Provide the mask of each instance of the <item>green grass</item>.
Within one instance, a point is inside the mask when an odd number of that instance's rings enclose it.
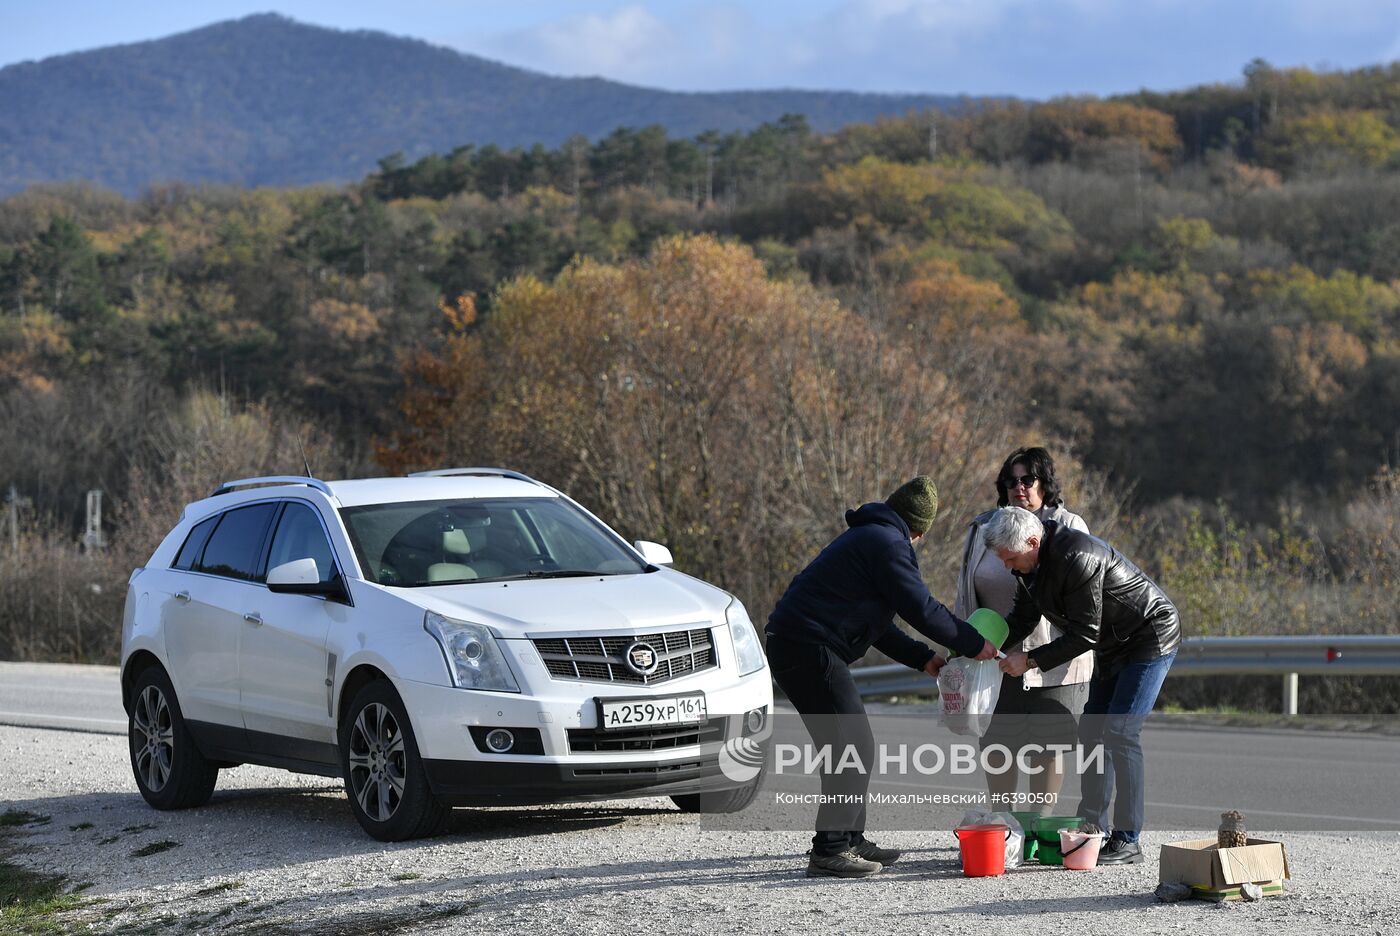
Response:
[[[131,857],[137,858],[141,857],[145,857],[169,850],[179,846],[180,843],[170,840],[160,840],[140,847],[131,852]]]
[[[231,904],[211,914],[206,917],[205,922],[210,923],[222,919],[231,915],[239,908],[239,904]]]
[[[242,886],[244,882],[241,880],[224,881],[208,886],[197,891],[190,896],[197,898],[208,896],[232,890]]]
[[[428,906],[385,913],[359,913],[324,924],[314,924],[309,922],[283,923],[267,923],[256,931],[262,936],[369,936],[432,924],[468,914],[480,906],[480,900],[470,900],[443,906]]]
[[[1245,715],[1268,714],[1261,712],[1248,710],[1233,706],[1221,706],[1197,708],[1189,708],[1176,704],[1168,704],[1161,709],[1161,713],[1170,714],[1218,715]]]
[[[394,881],[410,881],[420,879],[423,875],[413,872],[404,872],[402,873],[397,873],[390,876],[390,879]]]
[[[12,809],[0,814],[0,829],[5,831],[0,837],[0,933],[22,936],[42,936],[69,932],[56,918],[60,913],[82,906],[86,901],[76,892],[92,886],[88,883],[74,890],[68,889],[66,876],[37,872],[7,860],[17,849],[14,839],[15,831],[28,826],[41,826],[50,822],[52,817]]]
[[[83,906],[84,901],[78,894],[66,892],[66,879],[61,875],[46,874],[33,871],[0,859],[0,932],[8,934],[54,934],[68,932],[55,918],[58,914]]]

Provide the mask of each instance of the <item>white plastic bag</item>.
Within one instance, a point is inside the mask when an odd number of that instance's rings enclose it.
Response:
[[[1008,827],[1010,833],[1006,841],[1005,850],[1005,866],[1007,870],[1020,867],[1023,863],[1024,853],[1025,832],[1016,818],[1010,812],[985,812],[970,810],[965,813],[957,828],[981,825],[1003,825]]]
[[[957,657],[948,661],[939,672],[938,682],[942,723],[955,734],[982,737],[988,730],[998,699],[1003,676],[995,660],[977,661],[964,657]]]

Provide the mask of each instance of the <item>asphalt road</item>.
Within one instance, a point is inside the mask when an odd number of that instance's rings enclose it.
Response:
[[[1149,825],[1161,829],[1194,829],[1213,826],[1224,809],[1237,809],[1275,830],[1400,830],[1400,799],[1394,795],[1395,777],[1400,774],[1400,736],[1293,729],[1246,730],[1192,724],[1188,718],[1158,717],[1143,733],[1150,787],[1148,806]],[[0,724],[116,734],[126,734],[116,667],[0,663]],[[902,743],[911,750],[934,739],[954,740],[935,725],[931,707],[873,706],[875,738],[892,750]],[[924,791],[976,793],[984,789],[980,776],[921,775],[913,772],[874,778],[872,791],[894,794]],[[926,808],[899,828],[947,828],[964,810],[952,807],[930,814]],[[806,736],[794,715],[780,713],[776,723],[778,739],[801,743]],[[805,791],[817,789],[813,778],[783,776],[770,782],[774,790]],[[1063,797],[1066,803],[1078,803],[1077,786],[1071,778]],[[1298,716],[1294,724],[1308,725],[1308,716]],[[779,821],[774,827],[802,827]]]
[[[1350,830],[1400,830],[1400,800],[1395,795],[1395,778],[1400,775],[1400,736],[1362,732],[1319,730],[1323,719],[1295,716],[1292,728],[1245,729],[1194,723],[1190,717],[1155,716],[1142,733],[1148,777],[1147,828],[1181,830],[1214,827],[1225,809],[1238,809],[1258,825],[1277,830],[1345,831]],[[872,706],[872,725],[877,744],[892,752],[936,741],[943,749],[953,742],[974,743],[977,739],[955,738],[936,724],[933,706]],[[951,794],[979,794],[985,789],[981,775],[924,774],[898,769],[874,776],[871,792],[901,794],[930,791]],[[934,808],[918,804],[906,811],[891,806],[889,822],[896,828],[949,829],[970,805]],[[810,792],[819,789],[814,777],[785,775],[769,777],[768,787],[793,792]],[[795,715],[775,719],[775,741],[801,744],[807,737]],[[1078,781],[1071,772],[1054,815],[1072,815],[1079,800]],[[796,828],[778,819],[771,828]]]
[[[109,666],[16,663],[0,662],[0,724],[84,731],[107,734],[126,734],[127,724],[121,701],[118,668]]]
[[[57,932],[126,934],[131,932],[321,934],[517,932],[682,934],[696,932],[806,933],[818,929],[884,936],[892,932],[1018,936],[1029,929],[1156,934],[1209,931],[1214,936],[1305,933],[1390,934],[1400,926],[1400,839],[1395,832],[1282,832],[1274,821],[1289,813],[1351,816],[1351,802],[1335,810],[1342,776],[1392,771],[1397,741],[1382,738],[1168,728],[1151,731],[1152,771],[1178,771],[1192,782],[1185,818],[1208,819],[1215,800],[1261,809],[1250,830],[1285,841],[1292,871],[1287,894],[1252,904],[1158,904],[1156,851],[1165,842],[1210,834],[1214,819],[1178,832],[1149,828],[1146,864],[1082,873],[1033,866],[996,878],[963,878],[949,822],[933,822],[936,831],[879,831],[904,828],[883,808],[871,814],[881,843],[906,850],[902,861],[866,882],[803,878],[809,831],[730,831],[679,813],[664,799],[513,809],[458,809],[439,838],[390,845],[372,841],[354,823],[338,781],[248,766],[222,772],[212,801],[200,809],[162,813],[145,806],[131,779],[114,668],[0,664],[0,800],[6,812],[29,818],[0,830],[0,858],[87,885],[84,905],[51,922]],[[935,731],[918,712],[876,725],[884,740],[922,742]],[[978,789],[976,778],[959,778],[956,786]]]

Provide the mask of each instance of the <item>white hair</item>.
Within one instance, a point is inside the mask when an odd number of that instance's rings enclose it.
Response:
[[[982,533],[984,544],[989,551],[1008,550],[1017,553],[1025,552],[1029,548],[1029,539],[1043,540],[1044,530],[1040,519],[1034,514],[1022,508],[1010,506],[997,509],[991,519],[983,526]]]

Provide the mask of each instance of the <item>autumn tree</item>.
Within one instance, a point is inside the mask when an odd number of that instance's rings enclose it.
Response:
[[[975,388],[976,403],[939,371],[937,341],[884,334],[806,285],[771,280],[749,249],[703,237],[663,240],[647,258],[613,266],[580,260],[549,283],[528,276],[505,285],[493,299],[491,315],[478,326],[454,309],[452,333],[442,351],[410,362],[403,415],[410,426],[382,445],[380,459],[396,469],[463,462],[517,465],[575,494],[630,535],[668,541],[683,567],[728,585],[762,608],[838,526],[843,509],[883,496],[905,476],[921,469],[935,474],[955,517],[985,498],[973,492],[1016,429],[997,407],[981,405],[1002,392],[990,380]],[[942,526],[933,539],[958,538],[958,528]]]
[[[1267,132],[1261,135],[1256,147],[1259,161],[1264,165],[1284,172],[1325,174],[1353,168],[1376,168],[1394,165],[1400,156],[1400,134],[1380,112],[1363,110],[1309,114],[1290,118],[1271,124]]]
[[[1164,170],[1177,158],[1181,147],[1174,122],[1169,115],[1157,110],[1119,102],[1090,99],[1061,99],[1032,107],[1029,116],[1026,155],[1032,162],[1076,160],[1093,164],[1125,164],[1134,168]]]

